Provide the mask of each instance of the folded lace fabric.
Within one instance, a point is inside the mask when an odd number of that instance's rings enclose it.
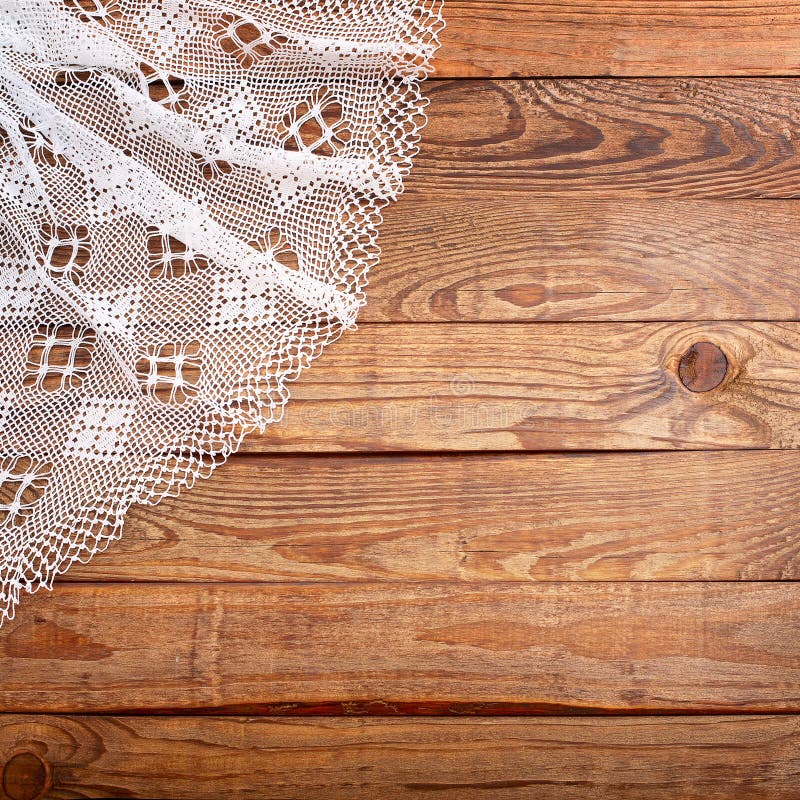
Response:
[[[438,0],[0,0],[0,552],[0,621],[12,616],[21,591],[46,587],[76,560],[85,561],[119,535],[130,504],[153,503],[193,484],[237,449],[245,435],[280,419],[290,382],[327,344],[353,325],[364,298],[367,271],[379,260],[376,237],[381,208],[400,193],[425,120],[418,82],[426,76],[443,22]]]

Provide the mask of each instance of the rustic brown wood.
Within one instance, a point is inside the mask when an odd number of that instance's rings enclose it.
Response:
[[[438,325],[370,325],[334,344],[292,388],[293,398],[280,425],[270,426],[264,435],[248,437],[244,446],[248,451],[427,450],[556,450],[794,448],[800,444],[800,411],[797,404],[800,357],[800,327],[795,323],[714,323],[626,323]],[[712,392],[694,393],[685,388],[676,374],[681,355],[697,341],[711,341],[722,348],[730,361],[726,382]]]
[[[796,79],[586,79],[582,80],[448,81],[429,84],[426,92],[431,101],[430,118],[408,187],[410,192],[423,195],[461,193],[465,198],[490,190],[553,199],[561,195],[631,196],[792,198],[800,196],[800,160],[795,143],[800,138],[799,85]]]
[[[800,250],[797,246],[800,205],[797,201],[570,198],[533,198],[492,193],[490,181],[482,181],[487,196],[478,198],[457,190],[431,197],[409,196],[385,212],[386,220],[381,229],[382,261],[370,274],[366,305],[359,318],[363,321],[416,321],[743,320],[795,320],[800,318]]]
[[[699,342],[692,345],[680,358],[678,372],[682,384],[692,392],[707,392],[717,388],[724,381],[728,371],[728,361],[723,350],[718,346],[710,342]]]
[[[135,580],[314,581],[337,580],[537,581],[560,580],[800,580],[800,502],[795,487],[800,469],[800,453],[772,451],[700,453],[510,454],[441,455],[237,457],[187,494],[154,508],[137,507],[129,515],[122,539],[84,565],[74,565],[61,581]]]
[[[177,800],[262,797],[313,800],[371,800],[375,798],[417,798],[517,800],[577,800],[591,796],[632,800],[716,799],[783,800],[795,799],[800,758],[800,722],[792,716],[600,719],[430,719],[400,720],[352,719],[282,720],[234,717],[206,718],[20,716],[0,717],[0,749],[23,746],[46,757],[55,770],[53,798],[91,797],[170,798]]]
[[[436,583],[350,583],[320,584],[66,584],[23,605],[0,637],[0,709],[5,711],[58,712],[217,710],[245,714],[277,711],[280,704],[368,702],[447,703],[454,714],[465,704],[526,703],[544,712],[799,712],[800,642],[795,634],[800,623],[800,585],[789,583],[568,583],[460,585]]]
[[[442,36],[443,46],[436,60],[437,75],[445,76],[639,75],[780,75],[800,72],[800,6],[795,2],[776,4],[762,0],[707,2],[680,1],[621,3],[610,0],[577,3],[572,0],[549,0],[543,3],[526,0],[446,0],[445,11],[447,27]]]
[[[382,268],[373,273],[364,322],[478,322],[474,325],[368,325],[333,347],[295,387],[286,422],[247,444],[256,455],[242,456],[183,498],[132,513],[124,541],[62,579],[54,594],[30,598],[0,632],[0,711],[38,711],[39,715],[0,714],[0,798],[103,796],[153,797],[454,798],[795,798],[800,767],[800,643],[800,544],[796,482],[800,443],[797,380],[800,357],[800,260],[796,245],[800,121],[797,79],[689,78],[684,76],[800,75],[800,4],[671,1],[654,4],[450,0],[436,74],[479,79],[429,84],[431,122],[404,203],[387,211]],[[331,450],[623,450],[736,448],[714,452],[372,454],[319,455]],[[125,716],[54,716],[58,712],[119,712]],[[728,713],[726,717],[631,716]],[[603,81],[601,75],[662,77]],[[555,75],[555,80],[484,80]],[[489,715],[541,715],[525,721]]]

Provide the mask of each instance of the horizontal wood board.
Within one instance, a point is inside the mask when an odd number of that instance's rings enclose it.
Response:
[[[122,539],[85,564],[75,564],[59,581],[251,581],[255,582],[432,580],[460,582],[511,581],[797,580],[800,576],[800,505],[794,488],[800,468],[800,453],[782,451],[710,452],[706,453],[496,454],[238,457],[185,495],[154,508],[136,507],[129,515]]]
[[[421,194],[404,199],[386,211],[380,234],[382,261],[370,274],[366,305],[360,313],[359,322],[457,322],[762,320],[783,321],[800,320],[800,250],[797,246],[799,201],[717,200],[598,197],[531,197],[494,192],[491,180],[480,181],[485,193],[478,197],[456,190],[429,198]]]
[[[800,724],[796,717],[758,716],[747,717],[588,719],[347,719],[283,720],[246,718],[47,716],[0,716],[0,752],[32,754],[24,762],[18,755],[6,779],[29,776],[28,786],[53,785],[52,798],[105,797],[199,799],[268,797],[278,800],[309,800],[395,798],[490,799],[583,800],[588,796],[620,798],[624,800],[702,800],[746,797],[750,800],[794,800],[800,767]]]
[[[412,194],[461,196],[465,200],[489,190],[552,202],[562,195],[598,197],[795,198],[800,196],[800,158],[796,144],[800,135],[800,84],[796,78],[761,78],[669,79],[569,79],[442,81],[429,83],[424,92],[430,100],[430,122],[407,189]]]
[[[682,582],[672,583],[500,583],[469,585],[429,581],[400,583],[186,584],[62,584],[21,607],[0,638],[0,710],[17,712],[227,712],[249,714],[299,713],[310,706],[338,711],[404,713],[429,703],[436,713],[491,713],[493,703],[508,713],[629,713],[800,712],[800,585],[793,583]]]
[[[800,5],[796,2],[774,4],[763,0],[704,2],[688,0],[648,0],[632,3],[605,0],[577,3],[572,0],[533,2],[527,0],[445,0],[446,28],[442,37],[443,45],[435,61],[436,74],[449,77],[473,77],[605,75],[774,75],[797,74],[800,69]]]
[[[796,448],[798,444],[800,411],[797,400],[800,352],[800,329],[796,323],[694,323],[419,324],[369,325],[337,342],[291,387],[292,397],[281,422],[244,441],[246,452],[294,452],[436,450],[575,450]],[[723,382],[710,392],[691,392],[679,379],[679,361],[692,345],[706,340],[720,347],[729,362]]]

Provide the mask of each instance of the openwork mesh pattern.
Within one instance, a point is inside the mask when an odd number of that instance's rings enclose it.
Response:
[[[438,0],[0,0],[0,561],[0,620],[11,616],[21,590],[36,591],[77,560],[85,560],[119,536],[124,515],[133,502],[153,503],[206,475],[238,447],[244,435],[278,420],[288,397],[287,385],[331,341],[356,322],[368,270],[379,259],[376,238],[381,208],[400,193],[425,120],[418,82],[426,75],[442,24]]]

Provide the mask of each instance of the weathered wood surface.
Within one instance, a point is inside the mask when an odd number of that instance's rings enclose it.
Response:
[[[293,397],[280,424],[269,427],[264,435],[248,437],[244,446],[247,451],[426,450],[561,450],[795,448],[800,444],[800,410],[798,388],[800,360],[800,326],[796,323],[695,323],[455,324],[368,325],[336,342],[292,388]],[[730,362],[721,386],[709,392],[690,392],[677,376],[681,357],[695,342],[709,341],[721,347]]]
[[[130,513],[122,539],[86,565],[76,565],[60,580],[221,581],[432,580],[443,581],[658,580],[800,580],[800,505],[795,488],[800,468],[800,453],[771,451],[695,453],[542,454],[238,457],[185,495],[154,508],[138,507]]]
[[[441,81],[427,85],[431,117],[408,186],[409,192],[426,196],[459,193],[464,199],[490,191],[523,194],[528,198],[541,197],[551,202],[560,195],[630,196],[790,198],[800,196],[800,157],[796,143],[800,138],[800,82],[796,79],[566,79],[558,80],[472,81]]]
[[[449,0],[437,76],[478,79],[429,83],[430,121],[405,203],[386,212],[383,265],[373,274],[364,321],[361,332],[335,345],[295,387],[285,422],[247,444],[250,451],[289,453],[240,457],[181,499],[132,513],[124,541],[25,604],[0,633],[0,711],[41,715],[0,714],[0,796],[33,798],[50,781],[53,797],[100,797],[451,798],[796,798],[800,763],[800,600],[796,482],[800,442],[797,217],[800,192],[800,84],[796,78],[687,78],[682,76],[800,76],[800,4],[674,1],[637,3]],[[511,453],[319,455],[331,450],[624,450],[737,448],[719,452]],[[714,714],[727,717],[490,717],[507,714]],[[275,715],[256,719],[200,716],[205,712]],[[371,719],[290,717],[321,714],[372,715]],[[448,718],[380,719],[404,713]],[[57,717],[56,712],[124,715]]]
[[[578,3],[573,0],[550,0],[544,3],[527,0],[447,0],[445,10],[447,26],[442,36],[443,46],[436,59],[437,75],[470,77],[612,75],[779,75],[800,73],[800,5],[796,2],[775,4],[764,0],[705,2],[674,0],[625,3],[609,0]]]
[[[340,710],[402,712],[391,704],[432,704],[444,713],[481,713],[494,702],[524,712],[800,712],[800,585],[791,583],[682,582],[453,584],[429,581],[416,583],[244,584],[61,584],[55,592],[23,605],[0,639],[0,711],[61,712],[217,710],[235,713],[299,713],[304,705],[331,704]]]
[[[17,777],[25,763],[45,765],[27,786],[46,786],[48,766],[51,798],[101,797],[166,798],[177,800],[210,800],[261,797],[312,800],[371,800],[375,798],[416,798],[521,800],[582,800],[588,796],[640,800],[709,799],[794,800],[800,768],[800,721],[792,716],[541,719],[282,719],[169,717],[23,716],[0,716],[0,752],[18,752],[6,777]]]
[[[361,321],[427,322],[432,321],[729,320],[797,320],[800,316],[800,249],[797,244],[800,205],[797,201],[624,199],[602,198],[532,198],[493,193],[487,180],[486,196],[478,198],[456,191],[431,198],[416,196],[387,210],[380,235],[382,263],[372,271]]]

